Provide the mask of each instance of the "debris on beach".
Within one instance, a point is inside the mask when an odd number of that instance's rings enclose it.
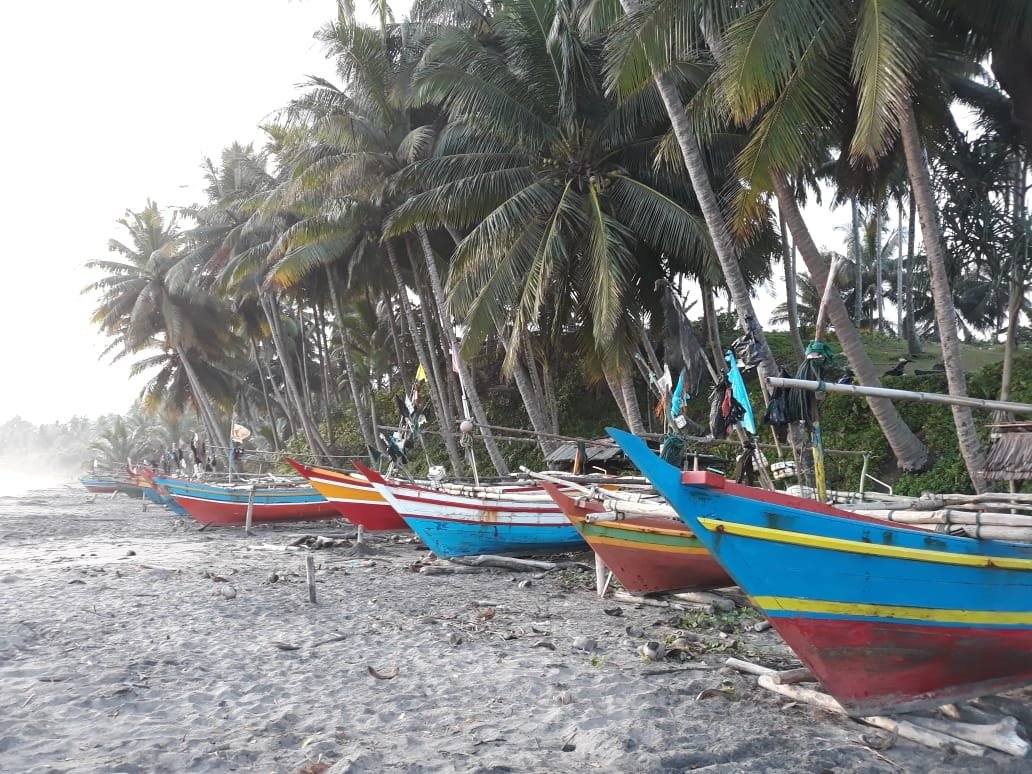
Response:
[[[481,555],[444,559],[431,555],[414,563],[409,567],[412,571],[424,574],[459,574],[496,571],[502,569],[511,571],[545,573],[572,568],[583,569],[591,569],[586,563],[569,560],[547,561],[492,555]]]
[[[877,750],[892,746],[896,738],[901,737],[935,749],[959,752],[976,757],[984,756],[988,748],[1020,758],[1027,756],[1032,746],[1018,731],[1020,727],[1017,719],[1011,716],[991,716],[976,710],[975,717],[979,722],[965,722],[959,719],[961,712],[953,705],[945,705],[939,712],[947,717],[930,717],[917,713],[904,713],[894,716],[849,717],[854,720],[889,732],[889,740],[879,739],[864,743]],[[734,669],[756,675],[758,686],[789,699],[792,706],[803,704],[848,717],[846,710],[830,695],[798,684],[805,682],[816,682],[816,678],[804,667],[780,670],[730,657],[726,663]],[[697,700],[713,694],[714,688],[699,693]]]
[[[389,680],[395,678],[399,673],[399,667],[396,665],[383,673],[371,665],[367,665],[368,674],[379,680]]]
[[[270,641],[270,644],[279,649],[285,651],[294,651],[299,650],[301,646],[293,644],[280,641]]]
[[[573,648],[579,650],[590,652],[596,650],[598,644],[595,638],[588,636],[578,636],[573,641]]]
[[[653,640],[645,643],[641,645],[637,648],[637,652],[644,658],[650,661],[659,661],[665,658],[667,654],[667,650],[664,644],[661,642]]]

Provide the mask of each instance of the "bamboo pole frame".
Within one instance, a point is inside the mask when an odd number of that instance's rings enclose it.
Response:
[[[856,385],[848,385],[828,382],[776,377],[765,377],[769,386],[869,397],[879,397],[894,400],[904,400],[962,406],[974,408],[1032,414],[1032,404],[957,396],[943,394]]]

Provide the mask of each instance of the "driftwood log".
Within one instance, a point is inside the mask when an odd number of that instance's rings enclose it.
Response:
[[[774,673],[772,677],[775,683],[783,685],[793,684],[803,682],[815,682],[816,678],[808,668],[804,667],[800,667],[794,669],[784,670]]]
[[[469,574],[495,572],[496,568],[486,567],[479,567],[455,565],[438,565],[433,564],[420,567],[419,574],[434,575],[461,574]]]
[[[953,750],[977,757],[984,755],[985,747],[942,732],[918,726],[909,720],[880,716],[868,716],[855,719],[867,724],[886,730],[899,736],[935,749]],[[771,675],[767,674],[758,677],[758,683],[761,687],[796,701],[820,708],[833,713],[849,716],[848,712],[832,697],[823,693],[796,685],[788,685],[776,683]]]
[[[681,592],[669,594],[674,599],[695,604],[707,605],[715,610],[722,611],[731,611],[736,608],[736,604],[733,600],[715,593],[700,591],[698,592]]]
[[[592,566],[576,561],[559,561],[553,562],[492,555],[480,555],[467,557],[455,557],[419,567],[420,574],[462,574],[493,571],[499,569],[526,572],[547,572],[574,567],[591,570]]]
[[[1005,716],[996,723],[986,724],[967,723],[956,720],[920,717],[909,718],[914,723],[926,728],[953,736],[1018,757],[1025,757],[1031,748],[1029,742],[1021,738],[1017,732],[1018,722],[1015,717]]]
[[[493,555],[479,555],[468,557],[456,557],[448,560],[456,564],[480,567],[493,567],[517,571],[550,571],[575,567],[592,571],[593,567],[582,562],[572,561],[558,561],[554,562]]]
[[[784,670],[778,670],[732,657],[725,660],[725,665],[740,671],[760,676],[765,675],[770,676],[776,684],[790,684],[815,681],[816,679],[807,667],[801,667]]]
[[[705,607],[715,611],[723,611],[732,610],[736,607],[734,601],[716,594],[705,592],[689,592],[665,595],[668,598],[646,596],[635,594],[620,590],[615,590],[612,599],[618,602],[655,607],[685,610],[701,607]]]
[[[724,663],[727,666],[742,672],[757,675],[772,675],[777,674],[778,670],[758,664],[733,657],[728,657]]]
[[[662,599],[643,596],[629,593],[629,592],[618,590],[614,592],[612,599],[617,602],[663,608],[672,608],[682,610],[688,610],[692,605],[674,603]]]

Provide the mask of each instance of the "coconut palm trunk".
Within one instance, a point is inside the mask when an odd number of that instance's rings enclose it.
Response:
[[[805,348],[800,334],[798,312],[798,296],[796,282],[796,271],[795,262],[796,244],[789,242],[784,216],[779,207],[779,225],[782,247],[783,264],[785,274],[786,308],[791,339],[797,360],[802,361],[805,356]]]
[[[902,193],[897,201],[898,219],[897,244],[897,274],[896,279],[897,335],[898,339],[904,339],[904,303],[903,262],[904,255],[903,246],[904,222]]]
[[[277,422],[269,395],[269,387],[262,366],[262,362],[255,340],[251,337],[250,342],[251,350],[257,371],[267,415],[269,419],[269,424],[274,448],[282,448],[279,437],[277,426]]]
[[[314,421],[306,409],[306,405],[297,383],[279,323],[279,314],[274,300],[269,293],[261,293],[259,299],[270,325],[274,347],[276,348],[284,378],[284,384],[291,402],[294,404],[300,424],[313,454],[328,460],[331,455],[319,433]]]
[[[446,344],[453,354],[461,385],[476,421],[480,428],[484,444],[493,465],[500,476],[508,476],[509,470],[490,429],[488,419],[474,382],[472,373],[460,354],[458,342],[453,329],[440,277],[426,229],[421,226],[416,230],[423,251],[432,291],[441,322]]]
[[[749,331],[753,320],[756,339],[760,347],[761,358],[757,368],[766,402],[768,392],[765,377],[778,375],[777,366],[753,307],[748,286],[742,273],[728,227],[709,178],[704,158],[673,78],[667,74],[655,73],[654,80],[668,114],[702,213],[713,242],[720,266],[743,331]],[[637,0],[620,0],[626,10],[637,8]]]
[[[189,382],[202,419],[208,429],[212,439],[223,449],[228,449],[228,444],[207,395],[201,387],[201,383],[185,350],[180,345],[175,345],[175,350]]]
[[[1025,291],[1025,279],[1027,260],[1018,260],[1018,255],[1011,255],[1011,276],[1008,289],[1008,302],[1000,394],[1000,401],[1009,400],[1011,382],[1013,371],[1013,363],[1016,346],[1018,322]],[[1026,241],[1025,183],[1027,162],[1018,154],[1015,159],[1012,201],[1012,221],[1015,227],[1015,247]]]
[[[540,398],[544,394],[535,370],[533,378],[530,371],[521,358],[517,357],[513,359],[512,375],[524,404],[527,415],[533,429],[537,435],[537,441],[542,452],[546,455],[555,448],[556,442],[546,436],[553,434],[548,425]],[[495,323],[499,339],[504,349],[508,348],[508,340],[504,333],[503,325],[496,320]],[[529,368],[534,369],[533,362]]]
[[[880,333],[884,333],[883,277],[882,254],[881,215],[881,202],[876,202],[874,206],[873,219],[873,227],[874,231],[873,238],[874,248],[872,252],[875,266],[875,298],[877,321],[875,330]]]
[[[747,332],[754,325],[756,339],[762,353],[758,368],[764,400],[769,398],[764,377],[778,375],[777,366],[753,307],[747,283],[739,265],[731,235],[712,185],[702,152],[684,106],[674,78],[666,73],[653,71],[653,80],[667,112],[701,211],[711,237],[718,260],[742,329]],[[640,0],[620,0],[624,13],[633,13],[640,8]],[[719,48],[719,39],[710,33],[711,45]]]
[[[707,344],[710,349],[710,355],[715,368],[719,370],[724,360],[724,351],[720,340],[719,323],[717,315],[713,288],[704,282],[700,282],[700,290],[703,308],[703,320]]]
[[[389,239],[384,241],[386,255],[399,290],[399,298],[412,341],[417,354],[417,358],[430,383],[430,397],[433,404],[453,474],[458,475],[463,469],[462,457],[459,452],[454,433],[452,417],[446,412],[444,394],[437,379],[423,341],[418,335],[414,315],[406,295],[408,291],[401,272],[393,242]]]
[[[854,307],[854,323],[857,328],[862,328],[863,324],[863,264],[859,230],[859,215],[857,202],[855,196],[850,198],[851,212],[851,243],[855,274]]]
[[[398,328],[398,324],[395,322],[393,305],[388,294],[384,293],[382,297],[383,307],[386,313],[385,315],[391,340],[394,346],[396,361],[398,365],[398,376],[407,395],[410,390],[410,385],[404,368],[405,360],[401,338]]]
[[[910,471],[922,470],[928,465],[929,453],[924,445],[903,421],[891,400],[867,397],[868,404],[896,457],[898,466],[902,469]],[[783,174],[775,174],[774,181],[779,207],[816,287],[823,288],[827,286],[828,270],[808,229],[792,193],[792,189]],[[880,386],[879,376],[865,348],[858,330],[850,318],[849,312],[838,293],[832,292],[829,298],[827,313],[849,363],[861,385]]]
[[[626,426],[630,431],[632,422],[626,404],[625,397],[615,376],[609,369],[603,368],[602,374],[615,403]]]
[[[341,350],[354,407],[356,419],[364,442],[369,449],[377,449],[375,429],[370,426],[363,403],[356,373],[354,359],[351,353],[347,332],[341,331],[342,346]]]
[[[639,436],[645,432],[645,428],[633,382],[632,372],[629,367],[625,367],[620,372],[618,376],[619,387],[627,413],[630,431]]]
[[[322,304],[316,304],[313,308],[316,320],[315,333],[315,340],[322,378],[322,399],[320,403],[323,413],[323,420],[325,424],[328,444],[332,448],[335,444],[331,405],[339,405],[341,401],[336,389],[336,381],[331,368],[330,348],[326,336],[326,321]]]
[[[461,411],[461,390],[458,384],[455,371],[451,369],[452,358],[442,330],[439,316],[432,314],[432,309],[436,307],[432,290],[419,271],[422,261],[417,261],[410,250],[406,250],[413,275],[416,293],[420,300],[418,308],[423,324],[425,343],[436,383],[440,386],[443,402],[449,417],[457,417]]]
[[[909,355],[917,356],[923,353],[923,348],[917,334],[917,330],[913,298],[913,286],[915,251],[916,219],[916,199],[911,189],[909,197],[908,234],[905,280],[905,300],[906,334]]]
[[[937,217],[937,211],[928,168],[924,158],[922,144],[912,105],[908,101],[899,117],[899,125],[910,181],[915,197],[925,250],[928,259],[930,280],[949,393],[955,396],[966,396],[966,384],[957,331],[956,317]],[[985,454],[977,433],[971,409],[960,406],[952,406],[959,447],[976,494],[988,490],[983,474],[985,466]]]
[[[328,267],[326,267],[326,276],[336,319],[342,357],[354,408],[356,419],[364,444],[370,449],[375,449],[377,445],[374,432],[368,421],[361,398],[347,331],[344,325],[344,316],[338,292]]]

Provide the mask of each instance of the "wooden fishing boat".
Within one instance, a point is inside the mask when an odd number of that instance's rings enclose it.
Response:
[[[149,467],[141,466],[136,469],[137,480],[143,488],[144,494],[149,500],[165,507],[177,515],[185,517],[190,515],[188,511],[176,502],[169,492],[154,480],[155,471]]]
[[[248,507],[252,503],[252,523],[291,522],[339,518],[339,511],[311,486],[269,485],[258,483],[216,484],[170,478],[154,475],[153,480],[168,491],[176,502],[198,522],[208,525],[237,526],[245,524]]]
[[[141,488],[135,482],[123,477],[107,475],[94,475],[81,477],[80,482],[90,493],[103,494],[124,493],[131,497],[141,497],[143,493]]]
[[[79,479],[80,482],[89,492],[97,494],[110,494],[118,491],[116,482],[112,477],[106,476],[84,476]]]
[[[728,574],[683,522],[659,516],[630,515],[618,520],[591,521],[590,516],[605,513],[605,506],[596,499],[571,497],[554,484],[543,481],[541,484],[588,544],[628,591],[642,593],[708,589],[735,585]]]
[[[479,496],[457,494],[418,485],[389,480],[356,462],[357,468],[434,553],[443,558],[483,554],[539,554],[581,550],[588,548],[580,535],[560,509],[540,487],[505,488],[496,492],[485,492]]]
[[[368,480],[362,476],[332,469],[306,465],[285,456],[284,461],[289,464],[301,475],[328,501],[334,505],[340,515],[352,523],[371,531],[408,530],[409,526]]]
[[[875,519],[810,500],[736,484],[710,472],[682,472],[655,455],[642,440],[624,431],[609,429],[611,436],[758,606],[796,654],[850,713],[863,716],[933,707],[1032,683],[1032,546],[941,534]]]

